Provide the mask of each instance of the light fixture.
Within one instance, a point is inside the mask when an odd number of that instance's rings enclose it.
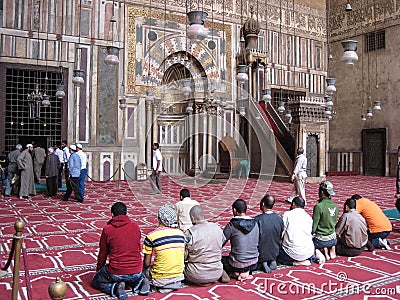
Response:
[[[277,109],[279,113],[283,113],[285,110],[285,106],[284,108],[285,102],[284,101],[280,101],[278,109]]]
[[[57,86],[57,90],[55,96],[57,97],[55,98],[62,99],[66,96],[64,95],[66,95],[64,89],[64,85],[62,84],[58,84]]]
[[[118,58],[119,52],[119,48],[115,46],[108,46],[106,47],[107,51],[107,55],[105,58],[104,63],[107,65],[111,66],[115,66],[119,64],[119,56]]]
[[[361,114],[361,119],[364,123],[367,119],[366,116],[364,115],[366,114]]]
[[[114,42],[114,24],[116,23],[115,14],[115,0],[113,0],[112,7],[112,15],[110,20],[111,30],[111,45],[110,45],[106,47],[107,53],[107,54],[104,60],[104,63],[109,66],[115,66],[119,64],[119,57],[118,59],[119,51],[120,49],[113,44]]]
[[[373,116],[373,110],[371,109],[367,109],[367,115],[365,115],[369,118],[372,118]]]
[[[331,108],[332,107],[327,107],[329,106],[325,107],[325,115],[330,116],[331,116],[332,113]]]
[[[348,1],[346,5],[345,11],[347,12],[351,12],[352,10],[352,8],[350,4],[350,1]]]
[[[43,95],[42,105],[45,107],[49,107],[50,105],[50,98],[46,93],[45,91]]]
[[[126,99],[125,98],[121,98],[120,100],[119,98],[119,107],[121,110],[125,110],[127,107],[126,103]]]
[[[325,106],[332,107],[333,105],[332,96],[328,95],[324,96],[325,100]]]
[[[327,87],[326,88],[326,94],[331,95],[333,95],[336,91],[336,78],[326,78]]]
[[[249,80],[248,73],[248,66],[244,65],[238,65],[237,68],[237,73],[236,80],[240,83],[244,83],[248,81]]]
[[[374,105],[373,110],[378,111],[382,110],[381,109],[381,101],[374,101]]]
[[[204,22],[206,19],[208,15],[206,12],[200,11],[191,11],[187,13],[187,15],[189,24],[187,28],[187,38],[191,40],[195,40],[200,41],[207,37],[208,35],[208,31],[204,26]]]
[[[266,102],[271,102],[272,98],[271,93],[271,89],[263,89],[262,92],[262,100]]]
[[[85,84],[84,77],[83,79],[84,73],[82,70],[76,69],[74,70],[73,71],[73,76],[72,81],[75,85],[80,86],[84,86]]]
[[[342,61],[346,64],[350,65],[354,65],[354,63],[358,61],[358,56],[356,52],[357,48],[357,41],[353,40],[345,40],[347,41],[342,41],[342,46],[344,50],[342,57]]]
[[[39,91],[39,85],[37,82],[35,85],[35,90],[28,94],[27,99],[30,101],[42,101],[43,97],[42,93],[43,92]]]

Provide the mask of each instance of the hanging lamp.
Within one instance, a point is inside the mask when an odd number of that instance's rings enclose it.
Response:
[[[345,64],[350,65],[354,65],[354,63],[358,61],[358,56],[356,52],[357,48],[357,44],[358,42],[354,40],[345,40],[347,41],[342,41],[342,46],[344,50],[341,61],[342,60]]]
[[[248,66],[244,65],[238,65],[237,68],[237,73],[236,80],[240,83],[244,83],[248,81],[249,80],[248,73]]]
[[[206,12],[198,10],[199,11],[191,11],[187,13],[188,20],[189,24],[187,28],[187,38],[191,40],[201,41],[202,40],[208,36],[208,31],[204,26],[204,22],[206,19],[208,15]]]

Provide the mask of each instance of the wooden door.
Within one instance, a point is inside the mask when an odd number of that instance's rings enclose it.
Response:
[[[363,143],[362,148],[363,154],[363,158],[364,174],[370,176],[385,176],[385,164],[386,142],[386,134],[387,136],[386,128],[381,128],[377,129],[364,129],[362,132],[362,139]]]

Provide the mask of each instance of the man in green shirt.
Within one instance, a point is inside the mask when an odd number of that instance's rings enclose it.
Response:
[[[338,214],[338,207],[331,198],[331,195],[334,195],[333,184],[328,181],[322,181],[319,187],[319,197],[318,204],[315,205],[313,211],[313,226],[312,231],[314,244],[316,249],[322,250],[326,260],[332,259],[336,257],[335,246],[337,242],[335,228],[337,222]]]

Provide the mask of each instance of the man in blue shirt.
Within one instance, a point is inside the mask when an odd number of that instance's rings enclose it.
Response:
[[[81,169],[81,159],[77,153],[77,149],[75,145],[70,145],[70,152],[71,154],[68,163],[69,176],[66,181],[67,183],[67,190],[62,200],[64,201],[68,201],[71,195],[73,189],[77,202],[78,202],[82,203],[83,201],[79,180]]]

